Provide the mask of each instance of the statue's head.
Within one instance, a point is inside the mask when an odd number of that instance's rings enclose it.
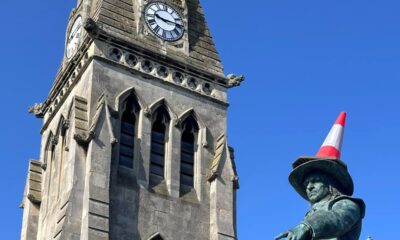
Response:
[[[339,193],[335,185],[335,181],[332,177],[325,173],[319,171],[316,171],[312,172],[306,176],[303,183],[306,190],[306,193],[309,201],[313,204],[325,199],[329,198],[333,193],[337,194]]]
[[[303,198],[312,202],[317,202],[326,197],[326,194],[341,195],[345,195],[352,196],[354,188],[352,178],[347,170],[347,166],[340,160],[336,159],[313,157],[302,157],[293,163],[293,170],[289,176],[289,181],[294,188]],[[307,188],[309,184],[311,188]],[[319,184],[312,184],[317,183]]]
[[[322,196],[328,194],[331,189],[326,186],[331,186],[332,182],[327,180],[325,176],[318,176],[322,173],[329,176],[335,180],[335,184],[342,194],[352,196],[354,189],[353,181],[347,169],[347,165],[342,161],[340,159],[342,142],[343,138],[346,115],[343,111],[339,116],[321,147],[315,156],[303,156],[298,158],[292,165],[293,169],[289,176],[289,181],[296,191],[306,200],[318,201]],[[305,179],[310,175],[315,175],[309,178],[311,179],[317,183],[319,184],[311,184],[309,190],[304,183]],[[311,174],[315,172],[321,172],[317,174]]]

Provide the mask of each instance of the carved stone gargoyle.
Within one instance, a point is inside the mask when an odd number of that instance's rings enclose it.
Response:
[[[37,118],[42,118],[44,117],[43,108],[43,103],[35,103],[33,106],[29,107],[28,111],[29,113],[33,113]]]
[[[228,87],[231,87],[229,88],[240,86],[243,81],[245,80],[245,76],[243,75],[237,76],[234,74],[229,74],[228,76],[227,74],[228,83]]]

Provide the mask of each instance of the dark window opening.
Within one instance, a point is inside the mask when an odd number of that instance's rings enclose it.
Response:
[[[151,185],[156,185],[160,183],[164,178],[165,155],[167,138],[167,132],[168,126],[170,119],[169,115],[167,111],[164,107],[160,107],[154,114],[154,119],[152,127],[151,136],[151,145],[150,168],[150,181]]]
[[[194,176],[195,156],[197,145],[197,139],[199,127],[194,117],[190,116],[182,123],[181,155],[180,178],[181,192],[185,193],[189,191],[194,187]]]
[[[139,112],[140,108],[135,98],[131,96],[124,102],[123,107],[123,111],[121,121],[120,145],[119,154],[119,164],[129,168],[133,168],[134,154],[135,147],[136,129],[137,113]]]

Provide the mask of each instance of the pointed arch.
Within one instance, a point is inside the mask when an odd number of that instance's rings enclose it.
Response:
[[[45,207],[46,207],[45,212],[48,211],[50,202],[51,186],[52,178],[54,173],[53,171],[53,167],[55,155],[55,148],[57,144],[57,140],[56,135],[54,135],[52,131],[50,131],[45,148],[44,158],[44,162],[42,166],[42,168],[46,171],[45,176],[44,182],[46,187],[44,192],[47,194],[45,194],[47,201]]]
[[[65,128],[64,127],[65,119],[63,115],[61,115],[61,116],[58,123],[55,136],[60,137],[58,136],[62,136],[65,132],[64,133]]]
[[[164,240],[164,239],[161,235],[160,233],[156,233],[152,235],[147,239],[150,240]]]
[[[71,119],[73,111],[73,104],[74,106],[73,102],[75,101],[72,101],[69,106],[67,112],[66,119]]]
[[[139,114],[141,109],[140,103],[137,96],[133,90],[129,90],[131,91],[125,93],[130,94],[118,99],[123,100],[119,103],[118,107],[120,114],[120,130],[119,153],[119,165],[130,168],[133,168],[134,164],[135,153],[135,149],[137,144],[137,135]]]
[[[43,167],[45,171],[47,167],[47,165],[51,157],[50,155],[49,157],[49,152],[54,152],[55,142],[55,136],[51,130],[47,138],[46,144],[44,150],[44,152]]]
[[[68,108],[68,110],[66,116],[64,125],[65,129],[64,138],[65,143],[64,146],[64,150],[68,152],[69,151],[70,143],[70,142],[72,138],[71,136],[73,131],[72,128],[73,118],[74,102],[73,100]]]
[[[171,119],[177,119],[177,114],[171,109],[169,105],[165,99],[166,98],[160,98],[149,106],[148,111],[148,117],[151,117],[156,111],[158,109],[162,106],[165,108],[170,116]]]
[[[135,88],[131,87],[132,88],[129,88],[120,93],[116,98],[115,105],[115,109],[120,109],[121,104],[129,97],[134,96],[136,97],[136,100],[141,109],[147,109],[147,105],[143,98],[136,92]]]
[[[190,108],[182,113],[177,119],[176,123],[176,127],[181,128],[182,128],[182,124],[184,120],[190,116],[192,116],[196,121],[200,129],[206,128],[205,127],[205,125],[201,118],[196,112],[193,108]]]
[[[57,182],[57,188],[56,199],[59,199],[61,190],[62,180],[63,179],[65,162],[67,152],[67,144],[69,144],[68,138],[70,137],[69,134],[69,120],[65,120],[67,119],[62,115],[61,115],[57,128],[55,138],[60,140],[60,144],[57,158],[56,162],[54,162],[56,168],[54,175],[58,174],[56,175],[58,176],[53,176],[53,178],[56,177],[58,181]]]
[[[164,180],[165,176],[165,164],[167,149],[168,136],[171,117],[167,108],[165,104],[160,104],[151,114],[152,119],[151,130],[151,143],[150,166],[150,185],[154,186],[160,183]]]

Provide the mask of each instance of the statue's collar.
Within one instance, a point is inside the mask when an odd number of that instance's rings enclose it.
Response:
[[[321,209],[327,206],[329,202],[335,198],[335,196],[334,195],[330,195],[330,196],[325,198],[318,202],[311,205],[311,209],[314,211]]]

